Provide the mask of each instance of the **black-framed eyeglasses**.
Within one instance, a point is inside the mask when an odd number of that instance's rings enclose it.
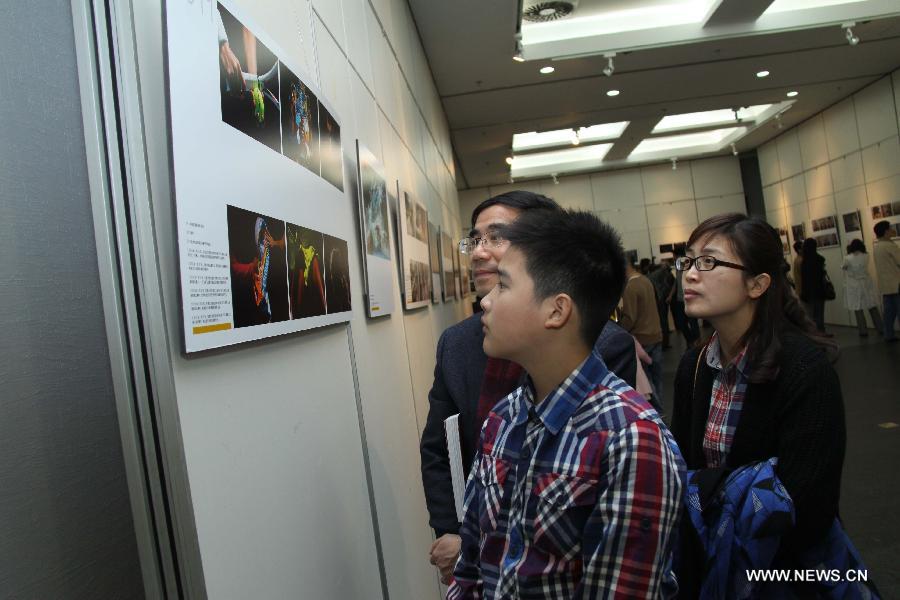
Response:
[[[748,270],[745,266],[730,262],[721,260],[709,255],[701,255],[703,256],[691,257],[684,256],[676,258],[675,263],[675,267],[678,271],[685,272],[689,270],[694,264],[698,271],[709,271],[718,266],[722,266],[742,270]]]
[[[460,252],[467,255],[475,252],[479,244],[483,244],[485,247],[494,248],[500,247],[505,241],[501,234],[496,231],[488,231],[485,235],[479,238],[467,237],[460,240],[458,246]]]

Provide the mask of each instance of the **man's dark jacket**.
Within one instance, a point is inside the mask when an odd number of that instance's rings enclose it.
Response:
[[[483,350],[483,335],[481,314],[477,313],[444,331],[438,342],[433,386],[429,394],[429,413],[420,444],[422,476],[430,525],[438,536],[448,533],[457,533],[459,527],[454,506],[451,478],[444,426],[445,419],[458,413],[463,465],[467,476],[472,461],[481,426],[477,421],[477,409],[487,358]],[[636,371],[636,357],[634,338],[611,320],[605,326],[595,345],[609,370],[631,386],[635,387]],[[503,398],[504,394],[497,397],[496,402]],[[514,386],[504,393],[513,392]]]

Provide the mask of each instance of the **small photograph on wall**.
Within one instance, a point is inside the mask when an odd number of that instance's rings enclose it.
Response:
[[[227,221],[234,328],[258,325],[288,320],[289,316],[285,238],[285,222],[236,207],[227,205]]]
[[[659,252],[661,257],[672,256],[674,252],[674,244],[670,243],[666,243],[668,244],[663,244],[659,245]]]
[[[790,254],[790,247],[788,239],[788,233],[786,228],[781,227],[776,229],[777,233],[778,232],[782,245],[783,254]]]
[[[277,57],[222,5],[218,3],[218,48],[222,121],[276,151],[281,153],[281,138],[279,86],[278,82],[279,64]],[[191,93],[187,89],[181,93]]]
[[[849,233],[861,231],[861,216],[859,211],[854,211],[849,213],[845,213],[842,217],[845,232]]]
[[[836,247],[840,245],[840,241],[837,232],[827,233],[815,236],[814,235],[814,239],[816,239],[817,245],[819,249],[827,248]]]
[[[826,217],[821,218],[812,220],[812,228],[814,232],[834,230],[837,228],[836,220],[835,216],[831,215]]]
[[[458,252],[458,259],[460,271],[460,283],[462,298],[468,298],[472,291],[470,274],[471,266],[469,256]]]
[[[387,188],[380,161],[358,141],[357,143],[358,163],[360,231],[365,273],[367,313],[369,317],[379,317],[393,313],[392,268],[388,208]]]
[[[452,244],[451,238],[444,231],[440,231],[441,249],[441,262],[443,277],[443,298],[445,302],[449,300],[457,298],[453,255],[456,251]]]
[[[431,299],[433,304],[438,304],[441,300],[442,291],[441,278],[440,253],[440,244],[437,226],[428,221],[429,243],[429,258],[431,277]]]
[[[282,65],[280,74],[281,96],[284,106],[282,112],[283,154],[318,175],[320,170],[319,143],[318,100],[312,91],[289,69]]]
[[[633,265],[638,264],[638,252],[636,249],[626,250],[625,253],[626,263]]]
[[[862,229],[862,224],[860,211],[859,210],[843,214],[842,217],[842,221],[844,229],[844,238],[847,243],[854,239],[858,239],[864,242],[864,237]]]
[[[319,107],[320,148],[321,164],[321,177],[343,192],[343,177],[342,150],[340,132],[340,126],[337,121],[327,109],[321,101]]]
[[[403,199],[400,205],[400,209],[403,214],[399,218],[401,247],[400,252],[403,262],[403,287],[404,309],[412,309],[422,307],[430,303],[431,299],[430,285],[431,281],[430,252],[428,245],[427,212],[424,206],[413,198],[408,192],[402,192]]]
[[[328,314],[350,311],[352,307],[348,245],[346,241],[337,237],[324,234],[324,261],[326,288],[326,309]]]
[[[893,216],[895,213],[891,203],[884,203],[884,204],[872,206],[871,209],[872,216],[874,220],[878,220]]]
[[[287,228],[287,252],[290,299],[290,315],[293,320],[326,314],[326,295],[324,273],[324,237],[322,233],[314,230],[288,223]]]
[[[431,294],[429,285],[430,281],[430,269],[429,264],[410,259],[407,265],[407,270],[410,275],[409,285],[405,293],[405,297],[408,297],[405,308],[415,308],[429,304]]]
[[[802,242],[805,238],[805,224],[803,223],[791,225],[791,229],[794,242]]]

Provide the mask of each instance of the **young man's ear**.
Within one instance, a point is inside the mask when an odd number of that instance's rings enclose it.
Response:
[[[747,283],[748,293],[751,299],[757,299],[765,293],[771,284],[771,276],[767,273],[762,273],[762,274],[749,278]]]
[[[574,304],[570,296],[564,293],[560,293],[545,299],[544,303],[545,311],[544,327],[548,329],[559,329],[566,325],[572,318],[574,309]]]

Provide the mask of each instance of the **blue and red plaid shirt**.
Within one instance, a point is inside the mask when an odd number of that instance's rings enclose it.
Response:
[[[735,431],[739,421],[748,383],[748,367],[746,357],[746,347],[726,366],[722,366],[720,345],[717,334],[713,334],[706,348],[706,364],[716,372],[712,388],[709,413],[702,445],[707,468],[723,466],[732,445]]]
[[[647,401],[607,369],[599,355],[593,351],[577,369],[541,403],[535,406],[531,379],[494,406],[483,426],[479,447],[466,487],[464,520],[461,529],[462,547],[447,598],[659,598],[663,580],[670,582],[669,560],[674,532],[680,512],[684,463],[670,432]]]

